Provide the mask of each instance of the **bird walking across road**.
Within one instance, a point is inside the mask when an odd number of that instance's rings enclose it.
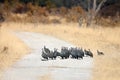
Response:
[[[97,50],[97,54],[100,55],[104,55],[104,53]]]

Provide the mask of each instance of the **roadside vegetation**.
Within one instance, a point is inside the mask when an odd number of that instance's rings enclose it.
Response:
[[[120,22],[120,17],[119,19],[120,14],[120,10],[119,9],[120,5],[120,1],[118,0],[112,1],[114,0],[97,0],[99,1],[93,0],[94,1],[88,0],[83,1],[79,0],[75,1],[76,0],[68,0],[70,1],[60,0],[56,1],[56,0],[21,0],[2,0],[4,1],[0,1],[0,17],[3,17],[6,23],[7,22],[14,22],[31,23],[42,23],[46,24],[55,23],[62,23],[61,20],[62,19],[64,19],[64,22],[70,23],[71,22],[79,22],[80,18],[82,18],[82,23],[90,23],[91,20],[92,22],[92,17],[94,18],[93,22],[95,25],[99,25],[107,27],[111,26],[113,27],[118,26]],[[60,18],[53,19],[55,18],[50,18],[50,16],[56,16]],[[95,3],[97,4],[94,4]],[[92,4],[94,5],[91,5]],[[94,15],[96,16],[93,16]]]
[[[24,55],[28,53],[29,49],[25,44],[14,35],[13,35],[11,31],[5,28],[1,27],[0,28],[0,75],[1,77],[1,72],[5,69],[9,67],[19,59],[24,56]]]

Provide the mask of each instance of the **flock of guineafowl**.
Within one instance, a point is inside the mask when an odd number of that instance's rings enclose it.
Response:
[[[46,48],[46,47],[45,45],[42,49],[42,54],[41,55],[43,59],[41,60],[47,60],[51,59],[52,60],[58,58],[56,57],[60,57],[62,59],[66,59],[70,58],[75,59],[83,59],[83,57],[89,57],[93,58],[93,53],[89,50],[91,49],[86,50],[85,48],[84,50],[81,48],[74,47],[76,48],[72,47],[70,48],[66,47],[62,47],[60,53],[55,47],[53,51],[49,50],[51,49]],[[97,50],[97,54],[100,55],[104,55],[104,53]]]

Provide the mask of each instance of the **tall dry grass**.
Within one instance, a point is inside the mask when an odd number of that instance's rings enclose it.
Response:
[[[15,35],[10,32],[10,30],[6,29],[6,27],[5,29],[3,25],[0,29],[0,72],[6,68],[10,66],[20,58],[27,53],[28,53],[28,47],[20,40]]]
[[[8,23],[3,25],[5,26],[9,25],[9,28],[15,30],[29,31],[42,33],[44,34],[53,36],[58,38],[69,42],[79,47],[82,47],[87,49],[91,49],[91,50],[94,54],[94,64],[92,80],[119,80],[120,72],[120,58],[119,60],[120,54],[120,29],[119,27],[111,28],[104,27],[103,29],[102,27],[96,28],[80,28],[79,29],[78,24],[74,23],[54,24],[39,24],[36,26],[35,24],[25,23],[27,24],[17,23]],[[105,55],[103,56],[98,56],[96,51],[97,49],[104,52]]]

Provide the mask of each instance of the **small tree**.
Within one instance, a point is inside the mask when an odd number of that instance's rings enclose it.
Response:
[[[86,22],[87,26],[92,26],[90,25],[94,23],[94,20],[99,12],[102,6],[107,0],[91,0],[87,0],[88,2],[88,10],[86,14]],[[98,1],[100,2],[98,3],[97,1]]]

